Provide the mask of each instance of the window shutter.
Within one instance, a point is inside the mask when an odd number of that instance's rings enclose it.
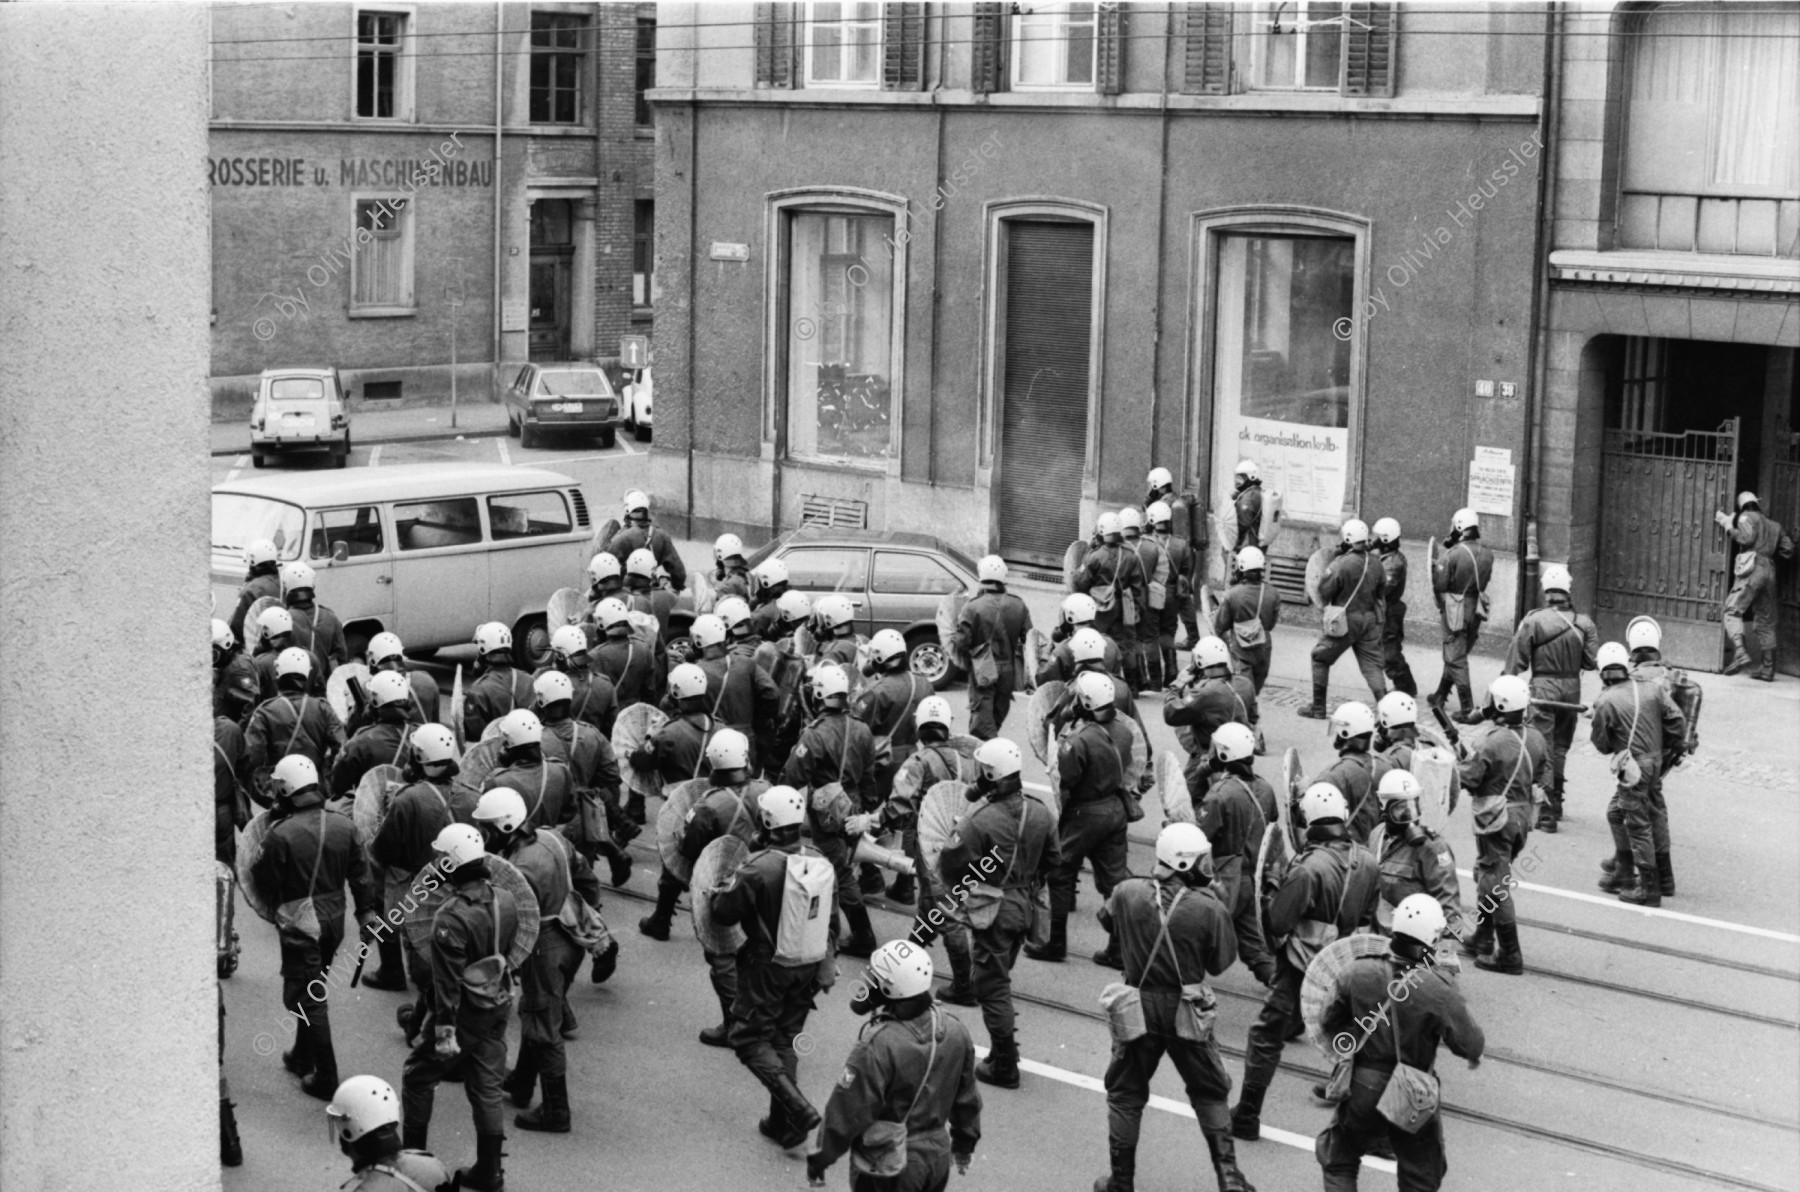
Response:
[[[1096,91],[1104,95],[1117,95],[1123,91],[1123,66],[1124,22],[1120,4],[1116,2],[1101,2],[1097,8],[1097,36]]]
[[[1183,94],[1228,94],[1230,87],[1232,19],[1230,3],[1186,3],[1185,10]]]
[[[1000,3],[982,0],[974,4],[971,90],[983,94],[1006,90],[1007,78],[1007,33],[1006,6]]]
[[[925,19],[924,4],[918,0],[883,5],[883,63],[882,86],[885,90],[922,90],[924,67]]]
[[[1347,22],[1343,40],[1342,94],[1348,96],[1372,96],[1391,97],[1394,93],[1394,82],[1398,15],[1395,3],[1351,3],[1346,5]]]
[[[797,4],[764,2],[755,4],[754,29],[757,88],[795,88],[798,74],[796,67],[796,19],[799,8]]]

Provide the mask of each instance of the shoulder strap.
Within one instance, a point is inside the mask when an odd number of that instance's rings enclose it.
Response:
[[[1335,929],[1341,921],[1342,913],[1347,902],[1351,881],[1358,869],[1358,855],[1359,847],[1352,840],[1348,855],[1339,902],[1331,923]]]
[[[1187,890],[1183,889],[1177,890],[1166,912],[1161,905],[1160,886],[1153,884],[1153,901],[1156,906],[1161,924],[1160,932],[1145,962],[1145,967],[1137,987],[1141,990],[1156,956],[1164,941],[1168,938],[1170,925],[1174,911]],[[1172,945],[1169,949],[1179,983],[1185,984],[1180,970],[1178,958]]]
[[[937,1007],[933,1005],[930,1011],[931,1018],[928,1031],[929,1037],[929,1047],[927,1065],[905,1117],[901,1120],[903,1124],[910,1119],[912,1112],[916,1110],[929,1081],[937,1050],[937,1038],[939,1023]]]
[[[714,717],[708,713],[706,725],[701,731],[699,747],[694,767],[690,776],[690,780],[698,777],[698,772],[705,760],[705,749],[715,731]]]
[[[283,701],[295,711],[295,721],[289,740],[284,748],[282,756],[287,756],[291,753],[303,726],[309,698],[304,692],[300,706],[296,709],[290,696],[282,696]]]
[[[724,660],[726,664],[724,675],[721,681],[720,689],[712,709],[710,715],[716,717],[724,699],[733,674],[732,667],[733,656],[728,653]]]
[[[423,1186],[394,1167],[383,1164],[373,1164],[367,1169],[385,1174],[390,1176],[404,1185],[413,1192],[429,1192]]]
[[[1471,548],[1465,542],[1457,544],[1469,557],[1473,573],[1472,584],[1461,594],[1464,598],[1474,595],[1480,584],[1479,565],[1477,558]]]
[[[306,897],[312,897],[315,892],[317,875],[322,864],[322,857],[325,850],[327,829],[327,812],[322,805],[320,811],[319,836],[319,844],[315,859],[315,863],[307,885]]]
[[[1514,767],[1501,793],[1503,797],[1510,791],[1524,765],[1528,755],[1527,742],[1525,734],[1525,726],[1521,725],[1514,735],[1519,745],[1519,755]]]

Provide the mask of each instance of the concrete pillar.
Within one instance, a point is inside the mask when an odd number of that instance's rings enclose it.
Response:
[[[595,258],[596,202],[591,196],[572,202],[574,252],[571,272],[572,284],[570,321],[571,325],[570,360],[591,360],[597,355],[609,355],[617,350],[616,345],[606,350],[597,350],[595,335],[595,294],[592,280],[595,276]]]
[[[0,1136],[0,1189],[132,1187],[195,1190],[219,1188],[208,642],[208,422],[210,223],[205,163],[208,152],[208,9],[200,5],[0,5],[0,511]],[[125,597],[132,629],[102,632],[95,616]]]

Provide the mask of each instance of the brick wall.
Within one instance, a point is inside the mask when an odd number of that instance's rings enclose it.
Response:
[[[636,23],[640,9],[653,16],[654,6],[600,5],[598,15],[598,126],[600,173],[594,229],[597,243],[595,275],[595,341],[597,354],[603,358],[616,356],[621,335],[646,332],[648,328],[632,323],[632,271],[636,200],[654,183],[649,171],[652,164],[636,132]]]

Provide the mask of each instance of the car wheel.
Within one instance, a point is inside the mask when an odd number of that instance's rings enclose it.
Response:
[[[942,690],[952,682],[953,670],[948,653],[940,644],[936,632],[919,634],[909,642],[908,662],[911,673],[930,683],[934,690]]]
[[[539,431],[528,424],[522,424],[520,430],[520,446],[526,448],[536,448],[539,444]]]
[[[617,441],[617,435],[616,428],[612,427],[607,427],[600,432],[600,443],[603,448],[611,448],[615,446]]]
[[[261,469],[267,467],[267,458],[264,454],[258,453],[252,454],[252,463],[254,468]]]
[[[543,617],[533,617],[520,622],[513,630],[513,638],[518,656],[518,664],[531,671],[548,663],[550,652],[550,632]]]
[[[507,432],[510,438],[520,438],[521,431],[519,423],[508,413],[507,422]]]
[[[333,452],[333,467],[341,469],[347,467],[349,456],[347,452]]]
[[[634,428],[634,436],[639,443],[651,441],[652,435],[652,427],[640,424]]]

